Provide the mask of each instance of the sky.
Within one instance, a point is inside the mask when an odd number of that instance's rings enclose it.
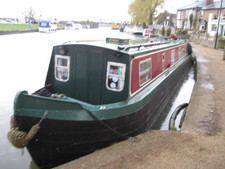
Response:
[[[132,0],[7,0],[1,2],[0,9],[0,17],[19,18],[23,17],[22,13],[28,9],[33,8],[38,16],[42,15],[43,19],[52,18],[56,18],[59,20],[103,20],[126,21],[130,21],[130,17],[128,13],[128,7]],[[176,13],[176,9],[195,2],[195,0],[165,0],[165,4],[163,8],[172,13]]]

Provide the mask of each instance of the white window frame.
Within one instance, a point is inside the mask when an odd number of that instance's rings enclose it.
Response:
[[[172,66],[175,62],[176,54],[176,50],[174,49],[175,50],[171,50],[171,64]]]
[[[181,11],[178,11],[177,14],[177,19],[181,19]]]
[[[70,76],[70,57],[68,56],[59,55],[55,55],[55,65],[54,69],[55,79],[62,82],[67,82],[69,80]],[[61,69],[63,72],[63,70],[67,70],[67,74],[66,79],[65,79],[61,77],[59,77],[59,74],[58,69]],[[67,61],[67,65],[65,66],[60,65],[57,63],[58,59],[66,59]]]
[[[115,62],[108,62],[107,65],[106,83],[106,88],[109,90],[119,92],[123,90],[124,88],[125,80],[126,64]],[[118,69],[116,69],[112,70],[112,67],[118,67]],[[110,82],[112,79],[112,81],[109,85],[109,80]],[[113,72],[115,71],[119,72],[117,73]]]
[[[139,85],[142,86],[152,79],[152,59],[150,58],[143,60],[139,62]],[[149,65],[151,65],[143,70],[141,70],[141,65],[147,62],[148,62],[149,62]],[[141,78],[144,74],[145,76],[145,81],[142,81]]]

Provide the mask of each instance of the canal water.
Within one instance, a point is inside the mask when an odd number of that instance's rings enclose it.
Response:
[[[187,77],[183,83],[177,94],[177,95],[172,102],[171,106],[168,110],[168,114],[161,126],[160,130],[168,130],[169,128],[169,124],[170,118],[171,116],[178,106],[184,103],[189,103],[191,96],[193,88],[195,83],[194,71],[195,70],[191,69]],[[180,112],[177,116],[175,123],[175,126],[177,130],[180,130],[180,128],[179,126],[181,118],[184,112],[185,111],[180,111]]]
[[[32,160],[26,149],[18,149],[14,147],[8,142],[7,135],[9,128],[9,119],[13,112],[13,101],[16,93],[21,90],[26,90],[30,93],[44,86],[44,84],[53,46],[61,44],[67,41],[92,40],[103,40],[107,37],[126,37],[127,35],[114,30],[113,31],[108,28],[101,28],[97,29],[88,29],[72,31],[68,31],[62,30],[55,33],[32,33],[9,35],[0,36],[0,43],[1,49],[0,60],[1,83],[0,88],[0,169],[27,169],[32,168]],[[194,81],[190,74],[190,80],[186,81],[187,85],[182,88],[186,89],[187,87],[193,86]],[[190,88],[184,93],[189,99],[181,101],[181,103],[186,102],[190,99],[191,90]],[[174,101],[174,106],[172,108],[180,104],[180,101]],[[167,130],[166,124],[162,124],[162,130]],[[180,99],[182,100],[184,96],[182,95]]]

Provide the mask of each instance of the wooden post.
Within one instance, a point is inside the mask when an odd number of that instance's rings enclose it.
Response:
[[[223,0],[221,0],[221,2],[219,12],[218,22],[217,27],[215,41],[214,48],[216,49],[217,48],[218,34],[219,29],[220,25],[220,19],[222,7]]]
[[[223,60],[225,60],[225,45],[224,47],[224,51],[223,56]]]

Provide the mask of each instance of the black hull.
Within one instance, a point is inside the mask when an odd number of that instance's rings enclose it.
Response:
[[[41,168],[50,168],[75,159],[99,149],[110,145],[115,142],[120,141],[125,139],[124,135],[117,134],[107,128],[97,121],[93,120],[94,121],[62,121],[46,119],[41,124],[41,129],[28,145],[27,147],[35,163]],[[190,69],[190,63],[188,62],[179,67],[176,72],[156,89],[153,98],[139,110],[128,115],[113,119],[103,121],[103,122],[117,131],[128,136],[135,136],[148,130],[149,129],[158,129],[162,121],[167,114],[166,107],[170,104],[174,94],[180,86]],[[24,131],[28,131],[33,124],[37,123],[39,119],[31,117],[16,116],[17,125]]]

